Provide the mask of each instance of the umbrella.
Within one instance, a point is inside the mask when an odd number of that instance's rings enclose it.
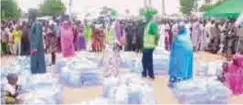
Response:
[[[236,18],[240,15],[239,14],[243,12],[243,8],[242,3],[243,5],[243,0],[227,0],[222,3],[214,7],[213,7],[207,11],[205,11],[207,12],[203,15],[207,17],[212,17],[227,18],[227,17]]]

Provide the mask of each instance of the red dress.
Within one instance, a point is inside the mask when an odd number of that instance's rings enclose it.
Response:
[[[103,44],[104,40],[104,34],[103,30],[100,30],[93,28],[92,35],[92,51],[102,51],[102,50],[104,47],[104,42]]]

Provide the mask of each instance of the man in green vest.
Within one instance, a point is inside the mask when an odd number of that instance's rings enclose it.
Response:
[[[142,64],[143,66],[142,77],[146,78],[147,76],[148,75],[150,79],[154,80],[152,79],[156,78],[154,77],[153,66],[153,52],[156,46],[157,46],[158,38],[158,27],[157,22],[156,24],[153,20],[153,16],[156,14],[150,10],[147,10],[144,15],[145,15],[146,20],[147,24],[144,30],[143,43],[143,49]]]

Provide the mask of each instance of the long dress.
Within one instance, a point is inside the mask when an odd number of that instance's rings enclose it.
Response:
[[[86,44],[87,51],[88,50],[92,49],[91,48],[91,42],[92,30],[92,26],[91,25],[87,25],[84,29],[85,38]]]
[[[102,30],[99,30],[94,28],[93,30],[92,37],[92,50],[95,51],[101,51],[103,48],[103,38],[104,34]]]
[[[169,82],[172,83],[177,82],[181,80],[184,80],[192,78],[193,74],[193,70],[192,72],[193,66],[193,50],[192,43],[190,37],[190,35],[185,28],[181,32],[180,30],[178,35],[176,35],[171,47],[170,59],[169,70],[169,74],[170,78]]]
[[[81,50],[85,50],[86,46],[85,45],[85,39],[83,31],[83,27],[78,27],[78,34],[76,42],[77,49],[78,51]]]
[[[193,23],[192,26],[192,35],[191,39],[192,39],[193,46],[196,51],[199,50],[199,47],[201,39],[202,32],[201,31],[201,27],[199,23],[197,22],[195,23]]]
[[[34,74],[40,73],[44,73],[46,72],[46,68],[44,52],[43,39],[42,31],[42,27],[40,23],[36,22],[34,24],[33,22],[30,32],[30,46],[31,50],[37,50],[37,52],[36,53],[31,55],[31,72]]]
[[[29,36],[29,28],[25,27],[23,30],[23,36],[21,40],[21,55],[29,55],[30,49],[30,44],[28,43],[30,43],[28,38]]]
[[[61,44],[62,52],[64,57],[69,57],[73,56],[75,51],[74,45],[73,41],[74,43],[74,36],[73,29],[70,27],[66,29],[62,27],[61,32]]]
[[[225,74],[226,81],[228,85],[228,86],[232,91],[233,94],[242,94],[243,92],[243,70],[242,72],[243,68],[243,55],[236,55],[233,60],[233,63],[229,65],[228,64],[227,71]]]

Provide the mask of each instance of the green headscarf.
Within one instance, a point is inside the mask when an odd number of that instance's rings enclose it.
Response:
[[[146,19],[150,18],[157,14],[157,10],[152,8],[143,8],[141,11],[140,15],[144,16]]]

